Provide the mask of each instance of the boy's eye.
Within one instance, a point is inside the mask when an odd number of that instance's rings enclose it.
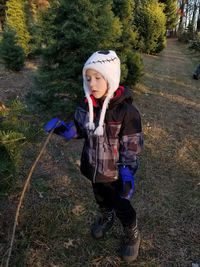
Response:
[[[91,77],[88,77],[87,75],[86,80],[88,82],[92,81],[91,80]],[[96,76],[96,77],[94,78],[98,80],[102,78],[100,76]]]

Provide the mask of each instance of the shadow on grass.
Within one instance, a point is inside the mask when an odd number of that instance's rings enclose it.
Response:
[[[41,165],[33,176],[32,185],[22,212],[14,249],[12,256],[12,266],[90,266],[139,266],[190,266],[192,261],[196,260],[200,252],[198,244],[199,237],[198,230],[200,224],[198,208],[199,198],[195,167],[188,177],[188,166],[192,162],[185,162],[192,157],[182,158],[183,154],[180,149],[188,145],[185,139],[181,143],[177,142],[171,133],[158,124],[148,128],[144,125],[146,143],[141,162],[141,167],[137,175],[136,192],[133,203],[138,213],[139,226],[142,233],[142,240],[139,259],[136,263],[128,265],[121,261],[117,252],[123,231],[117,220],[109,235],[101,241],[93,240],[90,234],[90,227],[97,213],[97,209],[90,184],[87,179],[81,176],[78,169],[82,141],[74,141],[66,146],[58,137],[53,138]]]

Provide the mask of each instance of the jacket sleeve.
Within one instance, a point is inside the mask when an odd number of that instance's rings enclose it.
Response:
[[[141,118],[139,112],[134,106],[131,105],[130,104],[125,113],[120,133],[120,139],[119,160],[119,164],[122,165],[129,166],[133,172],[134,173],[135,173],[138,167],[138,156],[140,153],[142,149],[143,145],[143,136],[142,131]]]
[[[87,136],[87,132],[86,131],[85,126],[87,111],[83,109],[83,108],[79,106],[76,110],[74,116],[74,123],[76,127],[77,133],[77,137],[76,137],[77,139],[81,138],[85,138]]]

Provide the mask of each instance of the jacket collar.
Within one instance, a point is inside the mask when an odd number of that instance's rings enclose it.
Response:
[[[124,92],[125,88],[123,86],[119,86],[119,88],[115,91],[114,95],[111,100],[110,102],[112,103],[112,101],[116,101],[117,99],[121,97]],[[103,102],[103,101],[97,99],[92,95],[90,95],[91,99],[92,99],[93,107],[97,108],[102,106]],[[86,103],[88,103],[88,101],[86,97],[84,101]]]

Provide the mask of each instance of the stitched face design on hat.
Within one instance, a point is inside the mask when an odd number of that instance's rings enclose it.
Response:
[[[90,69],[94,70],[100,73],[108,83],[108,92],[103,104],[100,118],[99,122],[99,126],[97,128],[94,133],[97,135],[103,135],[103,127],[106,110],[108,106],[109,102],[112,97],[114,93],[118,88],[119,85],[121,72],[120,67],[120,60],[115,52],[111,50],[104,50],[102,51],[98,51],[92,54],[89,58],[84,65],[82,75],[83,73],[83,84],[85,95],[88,100],[89,106],[89,122],[88,127],[90,130],[94,130],[94,125],[93,118],[94,120],[93,112],[93,108],[92,101],[90,97],[90,90],[88,87],[88,85],[86,77],[86,72],[89,68]]]

